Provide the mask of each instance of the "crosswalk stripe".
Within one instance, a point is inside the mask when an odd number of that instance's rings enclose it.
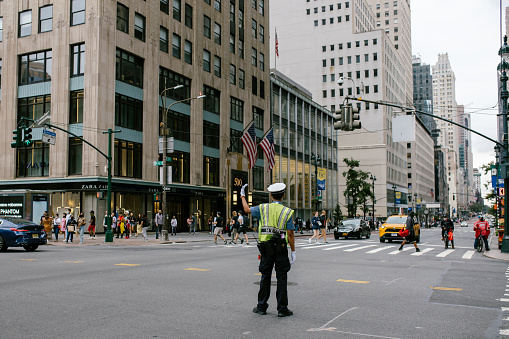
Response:
[[[363,249],[373,247],[377,245],[365,245],[367,246],[363,246],[349,249],[345,249],[344,251],[349,252],[351,252]]]
[[[359,244],[346,244],[348,245],[344,245],[333,247],[331,247],[323,249],[321,249],[325,251],[332,250],[342,248],[358,245]]]
[[[313,245],[308,246],[304,247],[300,247],[303,249],[320,248],[334,246],[337,244],[321,244],[317,245],[315,244]]]
[[[476,252],[474,251],[467,251],[462,257],[462,259],[471,259],[473,255]]]
[[[399,249],[391,252],[387,254],[393,255],[397,255],[396,254],[410,250],[414,248],[415,247],[406,247],[408,248],[403,248],[400,252]]]
[[[419,256],[431,251],[435,249],[433,248],[427,248],[422,250],[419,252],[413,253],[410,255],[415,256]]]
[[[384,246],[386,247],[382,247],[368,251],[365,253],[371,254],[379,252],[383,250],[395,247],[396,246]]]
[[[450,249],[446,250],[442,252],[435,256],[438,257],[444,257],[448,255],[453,252],[455,251],[453,249]]]

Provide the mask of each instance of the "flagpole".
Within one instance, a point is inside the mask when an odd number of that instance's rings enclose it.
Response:
[[[244,133],[250,126],[254,121],[254,117],[251,122],[248,124],[247,125],[242,132],[243,135]]]
[[[277,29],[275,26],[275,38],[274,42],[275,46],[274,49],[275,47],[274,52],[275,50],[274,57],[275,58],[274,65],[274,69],[277,70],[277,45],[276,47],[277,39]]]

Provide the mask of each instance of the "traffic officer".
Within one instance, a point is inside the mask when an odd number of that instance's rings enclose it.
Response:
[[[246,200],[245,195],[246,183],[241,189],[240,193],[244,211],[246,213],[251,213],[253,217],[259,219],[259,223],[258,230],[260,243],[258,245],[261,255],[259,270],[261,274],[260,287],[258,295],[258,305],[254,307],[253,312],[264,316],[269,305],[267,302],[270,296],[272,270],[275,265],[277,284],[276,296],[277,302],[278,317],[284,317],[293,315],[293,312],[288,309],[287,280],[287,274],[296,258],[294,238],[294,231],[295,227],[292,220],[293,210],[282,205],[282,199],[284,198],[286,186],[284,183],[276,183],[269,186],[268,189],[274,202],[262,204],[258,206],[250,208]],[[291,249],[291,263],[288,257],[287,245],[289,242]]]

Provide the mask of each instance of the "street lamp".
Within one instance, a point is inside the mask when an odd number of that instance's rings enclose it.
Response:
[[[370,178],[372,181],[373,196],[372,203],[372,218],[373,228],[375,225],[375,181],[377,180],[376,176],[372,175],[370,175]]]
[[[496,160],[495,165],[497,171],[496,180],[496,190],[495,194],[496,200],[496,205],[497,209],[495,211],[495,230],[497,230],[498,226],[498,218],[500,209],[499,198],[498,193],[499,195],[499,184],[498,180],[499,158],[500,147],[497,144],[495,147],[495,156]]]
[[[416,193],[414,193],[414,204],[415,206],[414,213],[417,217],[417,219],[419,219],[418,217],[418,213],[416,213],[417,209],[417,198],[418,194]]]
[[[498,53],[502,58],[501,62],[498,66],[499,71],[501,71],[500,81],[502,85],[502,89],[500,93],[500,97],[502,101],[503,139],[503,145],[501,155],[502,173],[502,177],[504,180],[504,187],[509,187],[509,178],[507,175],[509,165],[508,160],[508,134],[507,111],[507,101],[509,96],[509,92],[507,89],[507,83],[508,79],[506,70],[509,69],[509,64],[503,59],[509,55],[509,47],[507,44],[507,36],[504,36],[504,42]],[[501,249],[503,253],[509,253],[509,232],[505,231]],[[506,219],[509,212],[509,205],[508,207],[509,195],[508,190],[504,190],[505,192],[504,201],[505,199],[504,208],[504,215]],[[504,218],[504,230],[506,229],[505,225],[507,224]]]
[[[173,102],[167,108],[166,106],[163,118],[164,119],[161,123],[162,126],[166,126],[163,130],[163,153],[162,172],[163,200],[163,229],[161,233],[161,237],[164,241],[168,241],[168,235],[169,227],[167,217],[168,212],[167,209],[167,196],[166,192],[167,178],[167,140],[168,134],[172,132],[167,125],[168,113],[171,107],[179,103],[180,103],[197,99],[205,98],[205,95],[200,95],[196,97],[192,97]],[[174,87],[165,89],[161,93],[161,97],[166,90],[177,89],[183,87],[183,85],[178,85]],[[166,102],[166,95],[165,100]]]
[[[393,184],[392,187],[394,195],[394,204],[395,212],[397,212],[396,197],[396,190],[397,186]]]

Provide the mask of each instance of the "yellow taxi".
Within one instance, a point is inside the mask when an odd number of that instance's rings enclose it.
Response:
[[[395,215],[388,217],[384,224],[379,228],[379,238],[382,243],[386,241],[391,242],[394,240],[405,240],[398,234],[401,229],[406,228],[407,215]],[[414,224],[415,238],[417,243],[421,242],[420,241],[420,226],[418,222]]]

